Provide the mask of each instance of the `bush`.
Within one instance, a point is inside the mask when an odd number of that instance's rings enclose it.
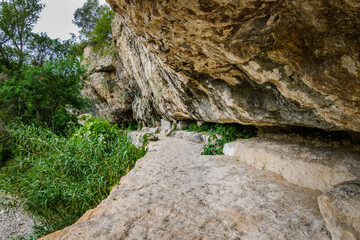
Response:
[[[252,126],[246,126],[239,124],[232,123],[230,124],[225,124],[205,123],[200,126],[197,125],[197,123],[192,123],[187,126],[183,130],[199,132],[206,132],[210,134],[208,141],[204,148],[203,155],[217,155],[222,154],[223,148],[226,143],[233,141],[238,138],[247,139],[256,136],[257,129]]]
[[[212,129],[214,129],[216,124],[212,123],[205,123],[199,126],[198,126],[196,122],[193,122],[186,126],[181,130],[183,130],[195,132],[207,132],[211,130]]]
[[[117,130],[116,126],[112,126],[108,121],[104,121],[99,118],[91,118],[70,137],[58,136],[46,129],[23,125],[10,131],[16,145],[15,158],[3,168],[0,177],[0,190],[13,195],[13,201],[9,203],[2,202],[8,209],[13,204],[22,208],[36,217],[41,223],[37,229],[43,234],[58,230],[72,224],[88,210],[97,206],[102,200],[108,196],[113,186],[119,183],[120,178],[133,168],[137,159],[145,155],[145,146],[136,149],[129,139],[126,132]]]
[[[256,136],[256,128],[252,126],[246,126],[238,124],[217,124],[208,131],[210,135],[207,145],[204,148],[203,155],[217,155],[222,154],[223,148],[226,143],[231,142],[238,138],[245,139],[251,138]]]

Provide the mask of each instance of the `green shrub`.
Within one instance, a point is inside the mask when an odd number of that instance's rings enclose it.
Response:
[[[121,129],[131,131],[135,131],[139,129],[140,127],[140,123],[134,122],[126,122],[121,124],[120,125]]]
[[[138,149],[131,143],[125,131],[118,131],[117,126],[112,126],[108,121],[104,121],[99,118],[91,118],[85,122],[84,126],[79,129],[70,137],[59,136],[46,129],[23,125],[15,129],[10,130],[16,146],[15,158],[2,168],[0,176],[0,189],[12,195],[14,200],[10,203],[2,203],[6,207],[19,206],[36,217],[41,223],[37,229],[39,233],[44,234],[61,229],[73,223],[89,209],[96,207],[102,200],[108,196],[112,187],[119,183],[120,178],[133,168],[137,159],[145,155],[145,145]]]
[[[0,168],[4,166],[6,162],[10,159],[12,154],[10,140],[11,142],[11,139],[9,133],[6,128],[4,123],[0,118]]]
[[[257,129],[255,127],[232,123],[225,124],[205,123],[199,126],[194,122],[183,128],[183,130],[196,132],[200,132],[207,133],[210,135],[207,143],[204,148],[202,155],[217,155],[222,154],[223,148],[225,144],[239,138],[243,139],[247,139],[256,136]]]
[[[181,130],[183,130],[195,132],[207,132],[211,130],[212,129],[214,129],[216,124],[212,123],[205,123],[199,126],[198,126],[196,122],[193,122],[186,126]]]
[[[210,135],[208,142],[204,148],[203,155],[217,155],[222,154],[223,148],[226,143],[231,142],[238,138],[245,139],[251,138],[256,136],[256,128],[251,126],[246,126],[238,124],[217,124],[208,131]]]
[[[172,131],[176,131],[177,127],[177,123],[175,122],[172,127]]]

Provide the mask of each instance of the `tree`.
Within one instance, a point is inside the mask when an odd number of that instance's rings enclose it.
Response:
[[[27,58],[30,60],[19,69],[12,71],[11,76],[4,76],[0,82],[0,110],[13,117],[13,119],[17,119],[26,123],[35,123],[50,126],[54,132],[60,132],[73,117],[68,113],[67,108],[79,109],[83,106],[85,102],[80,93],[82,86],[82,79],[86,71],[84,67],[80,65],[80,57],[81,53],[73,39],[62,41],[58,39],[51,39],[44,33],[31,35],[31,41],[27,43],[28,53]]]
[[[39,14],[44,5],[37,0],[0,0],[0,112],[1,116],[7,116],[5,123],[16,120],[22,121],[26,123],[34,123],[51,127],[52,131],[61,133],[67,124],[73,117],[67,109],[80,109],[85,101],[81,96],[82,78],[86,71],[80,64],[80,53],[74,38],[63,42],[59,39],[52,39],[44,33],[38,34],[32,33],[33,26],[39,18]]]
[[[114,18],[114,13],[110,8],[106,10],[105,10],[103,14],[96,25],[91,34],[90,41],[95,45],[93,50],[98,51],[104,49],[111,44],[112,34],[111,26],[113,18]]]
[[[48,61],[40,66],[29,66],[25,65],[10,79],[0,84],[0,99],[7,108],[12,111],[12,115],[17,117],[20,120],[27,123],[32,123],[36,122],[40,124],[44,124],[51,127],[53,132],[61,133],[64,128],[71,118],[71,114],[67,110],[68,108],[79,109],[83,106],[85,102],[80,93],[82,87],[81,80],[86,71],[80,64],[79,58],[70,56],[57,61]]]
[[[75,36],[71,39],[63,41],[59,39],[52,39],[48,37],[46,33],[39,33],[41,34],[32,33],[31,40],[28,45],[29,53],[29,59],[31,60],[31,64],[38,66],[43,65],[47,61],[52,60],[56,60],[65,58],[71,55],[77,56],[81,56],[83,54],[77,51],[76,45]]]
[[[29,41],[32,35],[32,30],[39,17],[39,13],[45,5],[40,3],[40,0],[1,0],[0,5],[0,62],[8,68],[14,68],[14,62],[17,68],[21,67],[24,63],[27,52],[26,45]]]
[[[80,32],[81,36],[85,39],[90,39],[92,32],[101,18],[102,18],[103,14],[110,9],[109,7],[104,5],[100,5],[98,0],[87,0],[82,7],[77,9],[74,14],[74,18],[73,23],[81,29]]]

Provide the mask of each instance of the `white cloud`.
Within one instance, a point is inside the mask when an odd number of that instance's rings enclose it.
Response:
[[[85,0],[41,0],[41,2],[46,4],[46,7],[41,11],[40,18],[33,31],[38,33],[42,32],[46,32],[51,38],[59,38],[63,40],[70,38],[70,33],[74,33],[77,34],[79,30],[72,22],[73,18],[73,14],[77,8],[81,7],[84,4]],[[99,0],[100,4],[104,4],[107,2],[104,0]]]

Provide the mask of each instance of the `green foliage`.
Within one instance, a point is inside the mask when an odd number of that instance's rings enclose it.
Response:
[[[38,20],[40,12],[44,6],[39,0],[1,0],[0,5],[0,65],[5,66],[8,70],[17,67],[21,67],[28,52],[26,46],[32,36],[31,32],[34,25]]]
[[[82,39],[82,48],[88,45],[93,46],[94,51],[102,55],[106,55],[115,53],[115,46],[111,45],[112,34],[111,27],[112,21],[114,17],[114,13],[108,6],[99,4],[98,0],[87,0],[82,7],[77,9],[74,14],[74,18],[73,23],[80,28],[80,35]]]
[[[207,132],[211,135],[210,136],[202,154],[205,155],[217,155],[222,154],[223,148],[226,143],[231,142],[238,138],[247,139],[256,136],[256,128],[251,126],[246,126],[238,124],[215,124],[217,125],[212,125],[211,129]]]
[[[198,126],[196,122],[194,122],[190,123],[187,127],[186,125],[182,130],[190,131],[195,132],[207,132],[212,129],[215,128],[215,124],[211,123],[205,123],[199,126]]]
[[[110,8],[105,5],[100,5],[98,0],[87,0],[83,5],[82,7],[77,9],[74,13],[74,18],[73,23],[81,29],[80,32],[81,36],[85,39],[90,39],[91,36],[93,31],[105,12]]]
[[[50,126],[54,132],[61,132],[69,121],[73,118],[66,108],[70,108],[79,109],[85,105],[85,101],[81,96],[80,91],[82,87],[81,82],[81,78],[86,74],[86,69],[80,65],[79,58],[72,56],[54,62],[48,61],[42,65],[38,66],[23,66],[20,70],[13,73],[13,77],[0,83],[0,101],[1,105],[6,106],[8,112],[22,121],[29,122],[36,122]]]
[[[0,98],[0,114],[7,116],[6,124],[19,120],[28,123],[51,126],[53,132],[62,133],[66,125],[75,118],[66,109],[79,109],[85,106],[85,101],[79,93],[82,87],[81,80],[86,72],[85,68],[80,66],[80,51],[73,39],[65,41],[50,38],[44,33],[38,34],[32,33],[32,28],[39,18],[39,14],[44,5],[37,0],[0,0]]]
[[[1,118],[0,121],[0,169],[3,165],[4,166],[8,159],[10,159],[12,154],[11,150],[10,139],[10,135],[6,128],[5,124]]]
[[[246,126],[238,124],[225,124],[205,123],[200,126],[193,122],[186,126],[183,130],[198,132],[209,133],[210,136],[202,154],[205,155],[217,155],[222,154],[222,151],[225,144],[226,143],[233,141],[238,138],[247,139],[256,136],[256,128],[252,126]]]
[[[134,131],[139,129],[139,123],[135,122],[128,122],[120,126],[123,128],[129,131]]]
[[[126,174],[135,164],[136,160],[145,154],[145,145],[137,149],[131,142],[126,133],[117,129],[108,122],[97,118],[91,118],[70,137],[61,137],[46,129],[23,125],[10,130],[16,146],[15,158],[2,168],[0,176],[0,190],[10,194],[15,198],[9,203],[2,202],[5,207],[20,206],[26,211],[34,215],[42,223],[38,228],[38,233],[44,234],[61,229],[73,223],[89,209],[96,207],[102,200],[108,196],[113,186],[119,183],[120,178]]]
[[[48,37],[46,33],[39,33],[41,34],[32,33],[32,37],[28,43],[28,47],[30,54],[31,61],[32,65],[39,66],[43,65],[45,62],[50,61],[55,62],[59,60],[68,58],[71,56],[79,57],[82,56],[82,52],[79,48],[75,41],[75,36],[71,39],[62,41],[59,39],[52,39]]]
[[[114,17],[114,13],[110,8],[106,8],[98,23],[96,25],[91,34],[90,41],[95,43],[94,51],[98,52],[101,51],[106,51],[104,50],[112,47],[110,47],[111,43],[112,33],[111,27],[112,21]]]

